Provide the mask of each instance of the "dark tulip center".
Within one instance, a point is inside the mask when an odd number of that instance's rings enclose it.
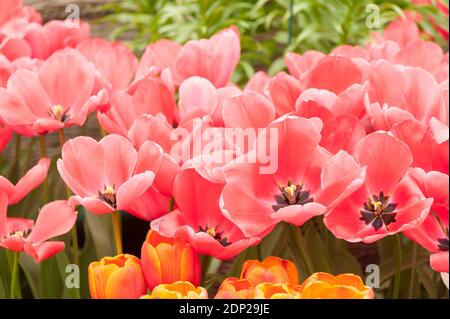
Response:
[[[310,191],[303,190],[303,184],[295,184],[291,181],[289,181],[287,186],[279,186],[280,194],[276,195],[275,198],[276,204],[271,206],[275,212],[284,207],[291,205],[303,205],[310,202],[313,202],[313,198],[310,197]]]
[[[214,227],[210,227],[209,228],[208,223],[205,227],[199,226],[199,232],[203,232],[206,233],[212,237],[219,242],[222,246],[226,247],[230,245],[232,243],[228,242],[228,241],[226,237],[223,237],[223,231],[217,231],[219,225],[218,225]]]
[[[104,188],[102,191],[98,191],[98,198],[102,200],[107,203],[115,209],[117,208],[117,203],[115,190],[115,186],[114,185],[112,186],[107,186],[109,187],[104,186]]]
[[[395,217],[397,213],[395,211],[397,204],[393,203],[389,203],[389,197],[384,195],[383,191],[381,191],[378,196],[374,195],[370,198],[363,204],[363,210],[360,211],[361,215],[360,220],[364,221],[366,225],[371,224],[374,229],[376,230],[380,229],[383,225],[387,226],[396,221]]]

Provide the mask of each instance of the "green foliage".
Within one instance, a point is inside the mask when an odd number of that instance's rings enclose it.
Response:
[[[125,39],[137,54],[141,54],[148,43],[164,37],[183,43],[191,39],[207,37],[228,26],[235,25],[240,28],[242,39],[242,53],[241,62],[233,80],[241,83],[253,75],[256,70],[269,70],[271,74],[279,71],[284,67],[280,60],[287,51],[304,52],[308,50],[316,50],[328,52],[339,44],[362,44],[370,37],[370,33],[381,30],[389,22],[404,14],[402,10],[418,11],[423,17],[421,27],[436,38],[440,38],[430,20],[447,29],[448,19],[435,7],[413,5],[410,0],[237,0],[125,0],[104,5],[98,10],[110,12],[98,22],[110,22],[117,26],[111,35],[113,39]],[[379,9],[379,30],[366,27],[366,21],[371,13],[366,7],[370,4],[376,4]],[[446,46],[443,40],[441,45]]]

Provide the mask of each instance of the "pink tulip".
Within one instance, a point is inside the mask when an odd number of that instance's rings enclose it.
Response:
[[[42,26],[36,23],[27,25],[23,38],[28,42],[31,49],[31,55],[33,58],[46,59],[59,50],[66,48],[74,48],[81,42],[90,37],[90,26],[86,23],[78,20],[68,21],[53,20]],[[76,24],[74,26],[70,24]]]
[[[261,167],[265,166],[256,155],[256,164],[249,160],[238,159],[223,167],[226,183],[223,190],[221,206],[227,218],[239,226],[246,236],[259,236],[268,232],[281,220],[297,225],[301,225],[314,216],[325,214],[328,206],[334,206],[360,185],[365,170],[357,167],[339,167],[338,172],[330,171],[326,164],[332,157],[328,152],[319,146],[320,138],[321,121],[316,119],[310,119],[288,116],[277,120],[270,125],[259,135],[258,139],[271,139],[270,152],[277,154],[278,161],[275,172],[270,174],[262,172]],[[276,141],[268,129],[276,130],[278,137]],[[338,180],[330,181],[331,176],[336,176]]]
[[[366,134],[365,128],[359,119],[363,113],[364,109],[363,99],[366,91],[365,87],[358,84],[356,84],[338,96],[332,92],[326,90],[310,89],[305,90],[297,100],[296,105],[296,111],[294,114],[302,117],[309,118],[319,117],[323,123],[322,138],[319,144],[332,153],[336,153],[340,150],[344,150],[350,153],[353,153],[355,146]]]
[[[179,90],[179,123],[182,125],[196,118],[208,118],[213,126],[224,126],[223,113],[224,102],[229,98],[237,96],[241,94],[241,92],[238,88],[232,87],[224,87],[217,90],[212,83],[205,78],[195,76],[188,79],[181,83]]]
[[[432,74],[420,68],[402,67],[393,64],[386,61],[380,60],[371,66],[368,92],[369,98],[366,104],[366,109],[376,130],[389,130],[394,125],[404,120],[415,119],[427,125],[433,117],[444,122],[449,121],[442,117],[448,117],[448,111],[443,112],[444,107],[444,93],[441,87]]]
[[[295,104],[297,99],[300,95],[301,91],[300,83],[297,79],[291,76],[286,73],[282,72],[279,73],[270,80],[269,87],[269,91],[270,97],[276,109],[277,116],[280,116],[286,114],[295,110]]]
[[[412,120],[405,120],[395,125],[391,129],[391,133],[400,140],[407,144],[413,156],[413,165],[411,166],[419,167],[427,171],[439,171],[448,174],[449,172],[449,141],[447,140],[441,143],[437,143],[430,129],[424,124],[414,119]]]
[[[220,210],[219,205],[220,194],[223,188],[223,184],[213,183],[201,177],[193,168],[181,171],[176,177],[174,184],[174,194],[175,202],[178,208],[156,220],[152,221],[151,228],[162,235],[171,238],[180,238],[190,243],[193,248],[197,253],[209,255],[224,260],[232,258],[247,248],[256,244],[261,240],[256,237],[246,237],[235,224],[226,219]]]
[[[1,122],[0,125],[0,154],[6,146],[10,140],[12,136],[12,133],[10,129],[2,126]]]
[[[182,47],[177,43],[166,39],[162,39],[149,45],[148,45],[139,63],[136,73],[136,78],[144,78],[151,74],[157,74],[166,69],[172,70],[174,63],[179,52]]]
[[[45,205],[40,211],[35,224],[33,220],[18,218],[7,218],[8,196],[0,190],[0,246],[7,249],[17,252],[25,251],[26,253],[34,258],[36,262],[40,262],[64,250],[65,246],[64,242],[60,241],[47,241],[50,239],[65,234],[72,228],[76,221],[77,213],[66,201],[55,201]]]
[[[369,135],[360,141],[355,150],[355,159],[349,159],[345,166],[367,167],[367,173],[363,184],[354,192],[324,216],[324,223],[336,237],[352,242],[362,241],[368,243],[376,241],[386,236],[407,230],[419,227],[427,217],[433,200],[425,197],[410,175],[409,170],[413,160],[412,155],[406,144],[384,132],[376,132]],[[329,168],[336,171],[335,164],[340,167],[344,164],[337,162]]]
[[[127,139],[119,135],[113,134],[107,136],[98,142],[89,137],[77,137],[65,143],[62,150],[62,159],[58,159],[57,166],[58,170],[63,180],[75,194],[69,200],[70,205],[83,205],[86,209],[95,214],[104,214],[113,212],[117,210],[124,210],[140,217],[153,212],[137,212],[133,208],[137,201],[152,185],[156,175],[161,166],[162,150],[158,145],[149,141],[143,144],[138,152]],[[166,175],[161,178],[168,178]]]
[[[253,76],[248,82],[245,87],[246,92],[247,91],[249,90],[257,92],[264,95],[268,94],[267,90],[269,89],[270,77],[263,71],[257,71]]]
[[[421,190],[426,197],[433,198],[433,203],[431,207],[431,212],[420,227],[405,231],[404,234],[418,243],[432,253],[431,262],[433,269],[439,272],[449,272],[448,267],[448,246],[449,240],[448,236],[449,220],[449,179],[448,175],[433,171],[427,173],[418,167],[411,170],[411,176],[418,185]],[[446,260],[446,264],[442,262]]]
[[[114,42],[112,43],[100,38],[94,38],[90,39],[87,39],[78,44],[77,48],[88,60],[93,62],[102,75],[106,83],[114,90],[126,89],[131,83],[134,78],[135,73],[138,63],[137,59],[129,48],[120,42]]]
[[[290,74],[296,78],[299,79],[312,67],[321,59],[325,56],[323,53],[316,51],[308,51],[301,55],[291,52],[286,54],[285,59],[285,63],[288,69]]]
[[[9,206],[17,203],[33,190],[36,188],[46,179],[51,161],[47,158],[41,158],[37,164],[33,167],[14,185],[9,180],[2,176],[0,176],[0,189],[7,197]]]
[[[8,126],[15,131],[26,136],[40,135],[74,125],[83,125],[88,114],[95,110],[99,104],[104,104],[106,98],[104,90],[95,95],[92,94],[95,81],[95,70],[92,64],[85,59],[81,54],[73,50],[64,50],[56,53],[41,65],[38,72],[20,69],[9,78],[6,89],[0,88],[0,115]]]
[[[267,98],[257,92],[249,91],[244,91],[243,93],[237,96],[226,99],[222,111],[222,116],[224,121],[225,127],[246,129],[248,128],[252,128],[256,130],[259,128],[264,128],[275,119],[275,107]]]
[[[305,88],[310,88],[325,89],[338,95],[344,92],[354,84],[362,84],[365,80],[365,72],[361,66],[351,59],[340,56],[325,56],[316,62],[312,68],[311,68],[303,75],[301,80]],[[339,82],[335,80],[339,78]]]
[[[142,115],[147,114],[155,116],[159,113],[163,113],[169,124],[172,124],[174,112],[176,107],[174,97],[165,84],[159,78],[146,78],[129,87],[126,91],[121,90],[113,92],[110,101],[111,107],[104,112],[98,112],[97,116],[100,123],[105,130],[109,133],[113,133],[127,136],[129,130],[136,119]]]
[[[197,76],[208,79],[215,87],[219,88],[227,85],[233,72],[239,61],[240,57],[240,35],[237,28],[232,27],[223,30],[213,36],[209,39],[196,40],[190,41],[183,46],[180,50],[175,61],[173,68],[174,77],[177,83],[181,83],[190,77]]]

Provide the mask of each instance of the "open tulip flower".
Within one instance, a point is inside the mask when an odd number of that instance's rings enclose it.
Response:
[[[410,229],[419,227],[428,216],[433,200],[425,196],[410,175],[409,169],[412,162],[412,156],[406,144],[384,132],[375,132],[364,138],[357,146],[355,152],[355,159],[349,157],[346,166],[364,166],[368,169],[364,184],[327,214],[324,219],[326,225],[336,237],[345,239],[354,242],[360,241],[373,242],[386,236]]]
[[[266,165],[259,162],[251,163],[237,159],[224,167],[225,183],[222,194],[221,206],[227,218],[237,224],[246,236],[257,236],[268,232],[281,220],[300,226],[312,217],[324,214],[329,206],[335,205],[361,185],[365,171],[361,168],[355,167],[339,167],[340,173],[328,167],[331,163],[338,162],[333,156],[319,145],[321,134],[322,122],[316,118],[308,119],[290,116],[276,120],[258,136],[258,139],[274,139],[270,129],[275,129],[279,136],[274,144],[276,148],[270,151],[277,153],[278,163],[274,174],[265,174],[260,168]],[[338,179],[332,181],[333,176]]]
[[[24,251],[38,262],[42,261],[62,251],[65,247],[65,243],[61,241],[49,241],[49,239],[59,236],[68,232],[74,226],[77,216],[76,211],[65,201],[56,201],[45,205],[40,211],[35,224],[33,220],[20,218],[7,217],[8,198],[4,192],[0,191],[0,246],[15,252],[19,252]]]
[[[94,66],[85,59],[77,50],[65,50],[56,53],[42,64],[38,72],[23,69],[15,71],[9,79],[6,89],[0,87],[0,114],[5,124],[18,133],[27,136],[35,136],[59,130],[67,126],[78,125],[83,125],[88,114],[96,110],[97,106],[105,103],[107,97],[102,90],[97,95],[93,94],[96,75]]]
[[[72,205],[82,205],[89,211],[95,214],[111,213],[117,210],[124,210],[142,217],[147,218],[145,214],[153,212],[137,212],[133,209],[136,199],[143,195],[148,188],[152,185],[161,163],[162,150],[158,145],[148,141],[137,152],[131,143],[122,136],[113,134],[107,136],[98,142],[91,138],[85,137],[78,137],[65,143],[62,150],[62,159],[58,159],[58,169],[63,179],[76,195],[72,196],[69,201]],[[161,178],[171,178],[165,176]]]
[[[238,227],[224,216],[220,209],[219,204],[220,195],[223,185],[205,180],[195,169],[192,168],[180,171],[175,178],[174,185],[174,196],[177,209],[151,222],[151,228],[164,236],[180,238],[190,243],[195,251],[200,254],[206,254],[224,260],[232,258],[245,249],[258,243],[261,239],[257,237],[246,237]]]
[[[325,6],[305,5],[313,1],[259,1],[257,6],[247,0],[165,1],[110,1],[100,10],[106,10],[97,23],[108,22],[108,28],[96,27],[79,19],[79,12],[91,19],[84,0],[67,6],[65,20],[50,19],[50,1],[0,0],[0,298],[185,299],[290,299],[301,304],[305,299],[448,298],[449,258],[449,88],[448,1],[437,0],[379,1],[382,24],[374,29],[378,13],[367,1],[327,0]],[[197,307],[196,302],[185,300],[187,312]],[[108,35],[110,21],[115,31]]]
[[[405,231],[405,235],[409,237],[417,242],[431,253],[431,267],[436,271],[445,273],[449,273],[449,195],[448,191],[449,183],[449,179],[448,175],[433,171],[426,173],[422,169],[416,168],[412,170],[411,175],[425,195],[434,199],[430,213],[421,226],[417,228]]]

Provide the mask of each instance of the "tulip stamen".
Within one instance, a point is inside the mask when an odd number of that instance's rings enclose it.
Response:
[[[115,190],[115,186],[108,186],[108,188],[105,184],[104,187],[103,191],[98,191],[98,198],[104,201],[110,205],[115,209],[117,208],[117,202]]]
[[[449,241],[448,232],[448,228],[446,228],[446,232],[447,236],[446,238],[439,238],[437,239],[438,243],[438,249],[441,251],[449,251]]]
[[[303,183],[299,184],[295,184],[291,181],[289,181],[287,186],[281,186],[279,187],[281,194],[276,195],[275,198],[276,204],[272,206],[273,210],[277,211],[282,208],[291,205],[303,205],[313,201],[313,198],[310,197],[310,191],[303,190]]]
[[[69,118],[68,114],[65,112],[63,106],[59,104],[52,106],[51,108],[50,106],[49,115],[52,117],[56,120],[62,122],[66,122]]]
[[[223,246],[225,247],[230,245],[232,243],[228,242],[228,241],[226,237],[223,237],[223,231],[219,232],[217,231],[218,225],[215,227],[209,227],[207,223],[206,227],[199,226],[199,232],[203,232],[206,233],[212,237],[216,240]]]
[[[361,215],[360,220],[364,221],[366,225],[370,224],[376,231],[382,227],[383,225],[387,227],[392,223],[396,222],[396,215],[395,210],[398,204],[389,203],[389,197],[384,195],[383,191],[381,191],[378,196],[374,195],[370,198],[363,205],[364,209],[360,211]]]

